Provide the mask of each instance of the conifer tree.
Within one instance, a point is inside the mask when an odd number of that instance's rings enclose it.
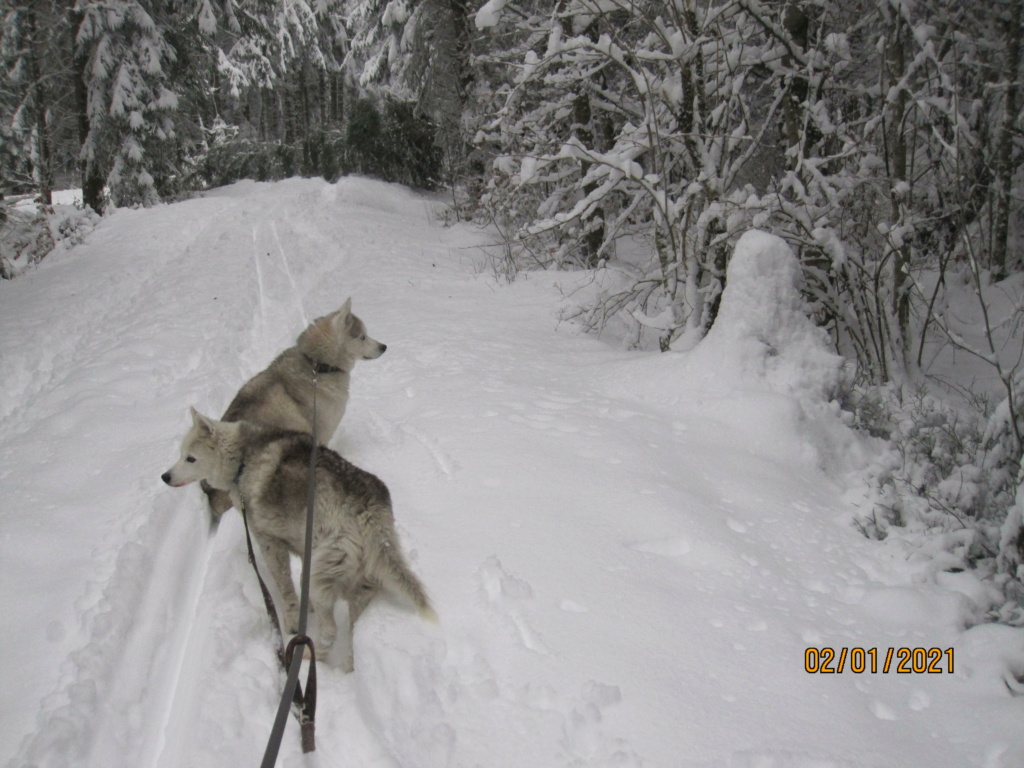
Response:
[[[72,71],[66,66],[67,54],[71,44],[70,30],[62,3],[52,0],[0,0],[0,59],[5,83],[0,88],[0,112],[5,136],[2,162],[3,176],[7,183],[32,187],[44,204],[49,205],[56,175],[62,170],[55,156],[60,135],[66,130],[64,119],[69,111],[65,96]]]
[[[138,204],[149,205],[159,201],[158,183],[174,173],[176,167],[174,114],[179,99],[167,77],[166,69],[176,55],[166,40],[153,3],[143,0],[82,0],[78,41],[85,63],[88,131],[82,150],[87,176],[94,171],[103,172],[113,201],[118,206]]]

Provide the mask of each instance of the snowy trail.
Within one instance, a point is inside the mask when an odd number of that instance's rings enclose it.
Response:
[[[236,185],[193,201],[110,217],[86,242],[0,290],[0,392],[0,568],[3,647],[41,641],[1,667],[7,690],[0,709],[0,763],[14,768],[69,766],[189,768],[258,765],[283,683],[258,588],[246,561],[240,518],[231,512],[210,536],[199,491],[167,489],[159,482],[187,425],[187,405],[219,415],[239,385],[292,341],[306,319],[334,309],[347,297],[388,353],[356,367],[349,410],[331,446],[389,483],[404,549],[434,599],[442,623],[426,626],[402,606],[383,600],[371,606],[356,629],[355,674],[321,665],[316,756],[302,757],[291,721],[279,764],[383,768],[611,766],[809,768],[1024,766],[1023,703],[1009,696],[1001,677],[1024,664],[1021,632],[1004,627],[964,628],[976,614],[977,583],[944,573],[945,589],[849,528],[842,487],[817,467],[844,468],[854,447],[837,425],[713,358],[625,353],[557,325],[559,290],[572,276],[531,274],[508,286],[494,283],[474,249],[486,236],[468,228],[443,228],[430,216],[431,201],[396,186],[345,179]],[[803,669],[806,647],[953,647],[957,675],[808,675]]]

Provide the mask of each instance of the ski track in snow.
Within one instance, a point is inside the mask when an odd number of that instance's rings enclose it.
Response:
[[[291,720],[278,764],[379,768],[605,766],[807,768],[1024,766],[1021,699],[1010,698],[1000,677],[1024,659],[1020,631],[989,626],[963,632],[975,609],[967,595],[915,582],[911,571],[847,526],[841,487],[815,467],[824,449],[801,438],[802,410],[786,397],[734,380],[701,389],[679,357],[627,354],[557,326],[556,278],[529,274],[508,287],[494,284],[475,249],[487,236],[467,228],[444,229],[429,217],[432,201],[396,186],[347,179],[236,185],[187,203],[115,214],[70,253],[59,253],[0,293],[0,392],[2,613],[15,619],[0,631],[8,654],[3,668],[8,694],[0,711],[0,761],[12,768],[78,766],[183,768],[259,764],[283,680],[235,512],[210,533],[200,492],[165,488],[158,476],[173,462],[190,405],[218,416],[238,387],[292,341],[307,320],[335,309],[348,297],[388,353],[356,367],[348,413],[330,445],[389,483],[404,548],[437,604],[440,625],[424,625],[403,605],[382,598],[369,608],[356,629],[354,674],[319,664],[318,752],[302,757]],[[956,675],[807,675],[802,668],[806,647],[955,646],[959,665]]]

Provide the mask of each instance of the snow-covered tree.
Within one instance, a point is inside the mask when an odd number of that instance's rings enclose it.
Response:
[[[766,95],[764,72],[777,53],[750,15],[728,11],[730,4],[700,6],[691,0],[668,2],[562,0],[547,12],[515,2],[486,4],[477,16],[477,23],[505,34],[516,28],[523,47],[507,97],[485,138],[501,147],[487,203],[506,226],[513,225],[520,243],[539,236],[553,237],[558,244],[554,262],[592,264],[602,259],[629,278],[597,308],[598,316],[622,312],[656,334],[664,350],[683,335],[682,345],[691,345],[701,338],[713,320],[724,279],[728,239],[738,233],[752,189],[745,181],[744,168],[755,158],[780,111],[781,100]],[[648,260],[614,259],[619,239],[649,238]]]
[[[467,156],[472,148],[470,139],[478,122],[485,113],[480,100],[490,98],[491,90],[486,81],[489,70],[485,58],[475,56],[475,50],[487,46],[486,36],[475,29],[472,22],[475,3],[465,0],[351,0],[348,4],[353,32],[353,59],[361,87],[410,103],[416,114],[428,118],[437,127],[437,140],[443,149],[450,184],[467,175]]]
[[[348,51],[348,32],[340,0],[309,2],[302,0],[239,0],[224,6],[223,14],[215,8],[208,13],[196,12],[197,21],[214,42],[218,76],[222,84],[222,110],[227,117],[247,125],[247,133],[254,133],[261,138],[292,143],[303,140],[310,132],[340,125],[344,95],[342,66]],[[228,103],[228,99],[242,106],[241,113]]]
[[[985,244],[979,260],[999,271],[1001,245],[1013,241],[1020,205],[1006,207],[1021,164],[1015,85],[1020,73],[1016,2],[991,14],[979,6],[946,0],[925,4],[880,0],[854,6],[805,0],[670,0],[489,0],[476,14],[476,24],[505,46],[491,55],[507,63],[508,78],[494,89],[503,101],[480,136],[480,146],[498,154],[484,206],[529,262],[607,266],[605,288],[591,315],[598,326],[611,315],[639,324],[638,337],[654,331],[664,348],[682,338],[695,343],[714,319],[729,240],[751,223],[783,234],[801,252],[820,319],[830,328],[840,349],[858,361],[862,375],[876,382],[913,377],[935,302],[915,289],[914,273],[963,258],[965,238]],[[616,243],[633,240],[629,261],[617,257]],[[649,237],[648,247],[635,248],[636,237]]]
[[[156,186],[175,171],[174,143],[175,131],[172,117],[178,105],[178,98],[166,76],[167,65],[175,59],[175,51],[167,44],[151,3],[140,0],[80,0],[81,21],[77,39],[85,54],[88,132],[82,151],[86,167],[104,169],[112,200],[117,205],[152,204],[161,199]]]
[[[787,107],[787,164],[774,178],[761,204],[772,216],[765,222],[801,249],[822,319],[831,329],[841,350],[858,361],[862,375],[876,382],[914,378],[926,334],[932,330],[932,313],[942,307],[939,295],[919,292],[915,275],[966,260],[965,248],[973,248],[979,260],[988,264],[992,180],[996,167],[991,138],[1000,108],[995,97],[993,60],[1003,60],[993,19],[977,7],[944,0],[926,5],[880,1],[861,8],[800,3],[809,25],[801,40],[754,0],[740,0],[766,31],[787,47],[779,66],[792,92],[798,84],[806,84],[797,101]]]
[[[44,204],[49,205],[56,176],[67,171],[67,155],[61,152],[61,140],[67,138],[72,110],[68,95],[72,72],[67,62],[71,46],[71,29],[67,13],[69,3],[55,0],[32,2],[25,0],[0,0],[0,60],[4,77],[0,86],[0,119],[3,123],[2,174],[7,186],[36,191]]]

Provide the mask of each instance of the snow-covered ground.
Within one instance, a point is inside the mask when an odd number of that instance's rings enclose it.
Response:
[[[210,537],[198,489],[170,489],[160,482],[189,423],[188,405],[218,416],[241,383],[292,341],[308,319],[337,308],[347,296],[388,353],[356,367],[349,412],[330,445],[389,483],[404,546],[432,596],[442,621],[426,626],[401,604],[380,600],[357,625],[354,674],[319,665],[318,752],[301,756],[294,720],[289,724],[279,764],[371,768],[642,766],[653,768],[1011,768],[1024,765],[1024,699],[1012,696],[1006,680],[1024,674],[1024,631],[976,623],[989,595],[967,573],[929,577],[853,529],[845,479],[873,449],[847,432],[827,399],[838,365],[797,310],[785,248],[757,232],[740,241],[718,325],[695,351],[660,355],[622,352],[557,321],[572,275],[529,273],[511,285],[495,282],[478,249],[486,234],[437,224],[437,203],[399,187],[350,177],[332,185],[313,180],[238,184],[190,201],[106,217],[82,244],[56,252],[15,282],[0,284],[0,676],[0,765],[192,768],[258,765],[283,683],[236,512]],[[881,668],[890,648],[941,649],[932,673],[854,672],[808,674],[807,648],[860,649]]]

